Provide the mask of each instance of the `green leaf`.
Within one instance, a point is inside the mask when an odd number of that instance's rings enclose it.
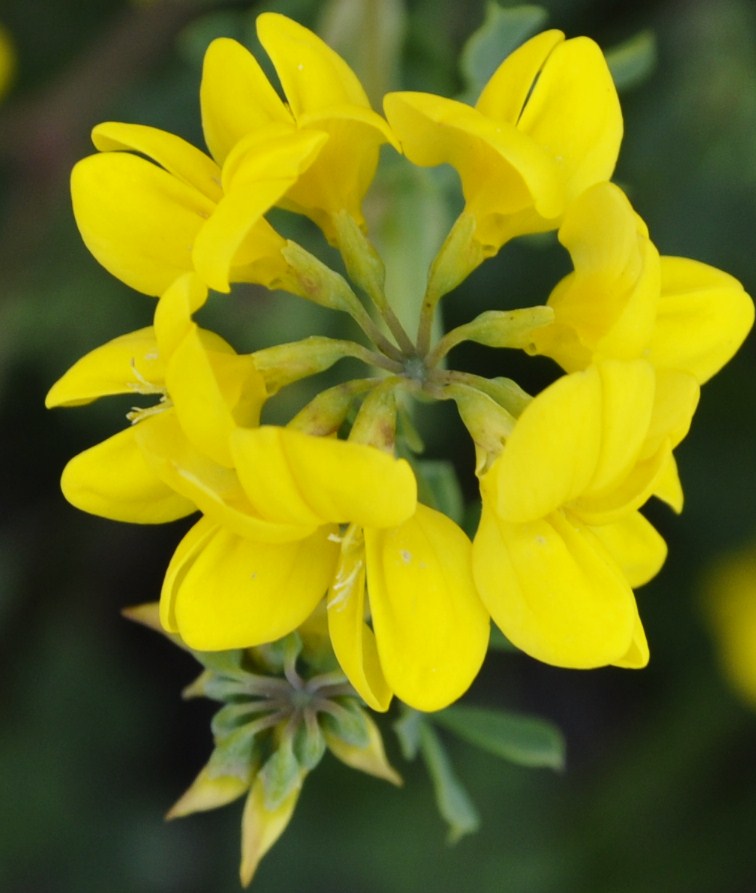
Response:
[[[461,523],[464,513],[464,502],[461,488],[454,465],[449,460],[419,460],[414,463],[418,473],[418,499],[423,503],[442,512],[457,523]]]
[[[563,769],[565,762],[565,743],[561,732],[553,724],[539,718],[503,711],[457,705],[433,715],[433,721],[469,743],[493,755],[520,765],[535,768]]]
[[[644,30],[618,46],[608,50],[605,54],[612,76],[618,91],[628,90],[638,85],[648,78],[656,66],[657,60],[656,40],[655,35],[652,31]]]
[[[461,56],[461,69],[469,94],[476,97],[503,60],[528,39],[540,30],[548,17],[547,10],[537,5],[522,5],[510,7],[503,7],[489,0],[483,24],[468,40],[463,49]]]
[[[479,815],[467,792],[455,774],[442,743],[429,723],[423,721],[420,728],[421,750],[433,784],[437,806],[443,818],[449,826],[448,843],[455,843],[465,835],[475,832],[480,824]]]
[[[403,712],[401,717],[392,726],[397,736],[404,759],[408,761],[414,760],[420,747],[421,739],[421,728],[424,722],[422,714],[412,708],[402,707]]]

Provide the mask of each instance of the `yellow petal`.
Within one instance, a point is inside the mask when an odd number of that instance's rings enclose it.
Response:
[[[221,165],[236,143],[244,136],[272,122],[292,122],[291,115],[255,59],[245,47],[232,39],[218,38],[210,44],[205,55],[200,93],[203,129],[206,143],[213,156]]]
[[[204,305],[208,295],[207,288],[194,273],[188,273],[175,281],[160,297],[154,316],[155,335],[164,358],[169,357],[192,326],[192,314]],[[213,333],[206,332],[205,337],[215,339],[215,349],[220,350],[225,342]]]
[[[622,572],[589,529],[573,525],[561,512],[531,523],[510,524],[498,518],[485,501],[480,525],[473,544],[473,573],[482,599],[494,621],[511,642],[530,655],[546,663],[573,668],[590,668],[615,663],[627,654],[633,640],[637,611],[632,591]]]
[[[252,357],[209,351],[204,347],[197,327],[193,326],[171,356],[166,372],[166,384],[182,428],[190,442],[200,451],[219,464],[229,467],[234,465],[229,443],[231,435],[238,423],[257,424],[261,407],[267,395],[263,378],[256,370]],[[237,419],[234,411],[242,398],[245,402],[245,418]]]
[[[186,570],[202,550],[207,542],[221,529],[217,523],[206,517],[202,517],[190,529],[180,541],[171,558],[163,582],[159,602],[159,616],[161,625],[166,632],[174,634],[178,633],[178,627],[175,615],[176,595]]]
[[[554,163],[544,149],[510,123],[495,121],[460,102],[424,93],[395,93],[385,96],[384,107],[390,123],[401,142],[404,153],[416,164],[429,167],[448,162],[456,169],[461,179],[468,212],[478,218],[477,239],[497,249],[508,236],[502,235],[507,226],[500,219],[534,208],[544,217],[553,217],[562,212],[563,198]]]
[[[266,807],[264,786],[260,777],[254,781],[245,805],[242,821],[242,851],[240,871],[240,878],[243,886],[249,885],[262,858],[276,842],[287,826],[293,814],[301,788],[301,782],[305,776],[303,772],[300,782],[276,809],[270,810]]]
[[[214,161],[194,146],[174,134],[144,125],[107,122],[95,127],[92,133],[93,144],[102,152],[132,150],[153,160],[171,174],[191,187],[195,188],[213,202],[217,202],[222,194],[220,183],[220,169]]]
[[[638,511],[633,511],[620,520],[610,524],[592,527],[593,534],[598,538],[625,575],[630,585],[636,588],[648,582],[659,572],[666,558],[667,548],[665,541],[652,525]]]
[[[593,184],[610,178],[616,163],[623,132],[621,111],[617,94],[610,72],[600,48],[589,38],[580,37],[557,44],[546,60],[519,119],[518,127],[548,151],[560,170],[560,178],[564,185],[567,203]]]
[[[363,538],[360,530],[351,525],[343,537],[340,557],[332,585],[327,597],[328,628],[334,652],[343,671],[356,691],[371,709],[384,713],[389,707],[393,694],[385,679],[379,658],[374,633],[366,622],[366,574]]]
[[[546,60],[556,45],[564,41],[564,34],[557,30],[548,30],[533,37],[509,55],[498,67],[483,89],[475,107],[487,117],[516,124],[538,76]]]
[[[477,593],[471,571],[471,545],[463,531],[446,516],[423,505],[418,505],[416,514],[402,525],[386,530],[365,529],[365,536],[370,606],[381,665],[388,683],[398,697],[415,709],[433,711],[448,706],[466,691],[479,671],[486,653],[489,635],[489,619]]]
[[[666,368],[656,369],[656,383],[654,407],[644,447],[644,454],[648,456],[663,448],[666,443],[671,448],[676,447],[688,433],[700,396],[700,388],[693,376],[689,373]]]
[[[625,655],[621,658],[614,662],[614,666],[631,669],[642,669],[648,664],[649,658],[649,649],[644,629],[640,620],[640,617],[636,617],[636,623],[632,641],[630,647]]]
[[[657,365],[689,372],[702,385],[727,362],[739,348],[753,324],[754,314],[753,302],[736,279],[715,268],[693,260],[674,257],[661,257],[662,291],[656,325],[650,345],[650,358]]]
[[[311,131],[306,133],[289,133],[260,142],[256,134],[253,142],[241,141],[228,160],[224,175],[226,193],[197,236],[192,258],[199,274],[211,287],[219,291],[228,292],[232,265],[250,263],[249,250],[260,233],[266,238],[265,248],[279,255],[283,239],[270,238],[269,228],[266,224],[257,232],[263,216],[284,194],[306,168],[312,163],[327,137],[323,133]],[[241,246],[246,246],[247,257],[240,253]],[[256,256],[260,257],[260,247],[256,246]]]
[[[265,644],[285,636],[304,621],[324,595],[333,575],[338,549],[328,538],[329,529],[325,528],[305,540],[280,544],[262,543],[240,537],[222,528],[214,527],[210,533],[190,531],[189,546],[180,545],[166,575],[166,583],[161,598],[164,613],[190,648],[212,651]]]
[[[323,112],[303,115],[299,124],[329,135],[328,139],[313,165],[293,184],[282,201],[281,206],[309,215],[325,232],[327,237],[335,240],[335,231],[329,219],[330,214],[345,210],[361,224],[363,220],[361,205],[374,177],[378,163],[380,145],[385,142],[396,143],[386,122],[372,110],[356,106],[331,107]]]
[[[149,425],[141,423],[134,429],[137,444],[154,474],[169,487],[182,495],[218,524],[242,537],[265,542],[280,543],[304,539],[313,534],[320,524],[277,524],[262,518],[255,511],[247,499],[235,471],[214,462],[195,449],[189,442],[179,424],[175,412],[165,412],[149,420]]]
[[[61,488],[67,500],[81,510],[110,519],[134,523],[165,523],[188,515],[197,509],[191,501],[173,491],[156,475],[145,461],[135,439],[136,427],[143,425],[149,426],[152,420],[147,418],[137,426],[126,429],[74,457],[65,467],[61,481]]]
[[[230,436],[231,447],[239,477],[251,503],[262,517],[281,522],[298,523],[355,523],[362,526],[383,527],[399,524],[412,515],[416,504],[416,482],[411,468],[405,460],[398,460],[374,447],[330,438],[313,436],[292,429],[264,426],[256,429],[237,430]]]
[[[152,295],[161,295],[178,276],[193,269],[191,253],[195,237],[215,206],[205,196],[156,165],[142,158],[124,153],[106,153],[85,158],[74,167],[71,180],[74,215],[85,244],[99,262],[111,273],[136,290]]]
[[[541,517],[580,495],[594,476],[601,449],[602,435],[601,425],[602,393],[600,374],[594,367],[584,372],[562,377],[543,391],[527,406],[518,420],[502,454],[481,481],[481,486],[494,495],[497,513],[504,520],[525,522]]]
[[[260,41],[273,62],[291,110],[296,118],[305,113],[320,110],[346,103],[369,108],[369,101],[358,79],[347,63],[314,33],[288,17],[275,13],[265,13],[257,17],[257,33]]]
[[[596,367],[601,381],[601,404],[600,415],[594,422],[601,427],[601,445],[592,479],[580,495],[585,498],[600,497],[616,489],[629,475],[637,464],[645,443],[654,408],[656,393],[656,379],[652,366],[647,362],[639,360],[626,362],[616,361],[605,361]]]
[[[654,490],[654,495],[669,505],[675,512],[679,513],[683,510],[684,495],[674,456],[670,453],[667,463],[661,471],[655,483]]]
[[[143,392],[153,389],[157,392],[164,387],[164,370],[153,328],[148,327],[114,339],[88,353],[74,364],[53,386],[47,394],[45,405],[49,408],[54,407],[83,405],[103,396]]]
[[[660,275],[658,253],[648,238],[646,229],[619,188],[610,183],[601,183],[587,190],[567,209],[558,237],[570,252],[575,270],[553,290],[548,303],[555,313],[555,324],[534,333],[533,341],[539,351],[552,357],[568,370],[584,367],[598,357],[630,359],[644,355],[653,331],[659,301]]]

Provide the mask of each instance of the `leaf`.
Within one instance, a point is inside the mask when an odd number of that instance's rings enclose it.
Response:
[[[529,4],[510,7],[503,7],[489,0],[483,24],[473,33],[464,46],[461,56],[461,70],[469,93],[476,97],[502,61],[523,43],[541,29],[548,16],[547,10],[539,6]]]
[[[618,46],[606,51],[605,56],[618,91],[624,91],[635,87],[648,78],[656,66],[657,60],[656,36],[652,31],[644,30]]]
[[[397,736],[404,759],[408,761],[415,759],[419,750],[421,740],[420,735],[423,722],[422,714],[417,711],[407,707],[403,707],[403,713],[400,719],[393,724],[393,728]]]
[[[547,768],[561,770],[565,763],[565,742],[560,730],[547,721],[539,718],[503,711],[457,705],[433,715],[433,721],[469,743],[493,755],[520,765],[535,768]]]
[[[480,824],[479,815],[467,792],[456,776],[442,744],[429,722],[423,721],[420,726],[421,750],[433,784],[438,808],[443,818],[449,826],[448,843],[455,843],[465,835],[475,832]]]

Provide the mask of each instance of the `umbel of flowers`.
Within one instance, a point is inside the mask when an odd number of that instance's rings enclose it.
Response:
[[[385,712],[394,696],[418,711],[439,711],[465,693],[484,662],[491,618],[511,643],[541,661],[572,668],[645,666],[649,652],[633,591],[660,571],[666,543],[639,510],[652,497],[683,507],[673,451],[688,432],[702,384],[731,358],[751,328],[754,305],[736,280],[711,266],[683,258],[661,256],[621,188],[611,183],[623,133],[620,105],[605,59],[595,42],[547,30],[505,58],[473,105],[425,93],[392,92],[377,113],[348,65],[313,33],[282,15],[267,13],[257,19],[257,34],[279,77],[282,97],[247,50],[233,40],[215,40],[206,53],[199,98],[207,153],[169,133],[137,124],[105,123],[92,132],[97,153],[78,162],[71,177],[74,213],[84,241],[99,263],[128,285],[157,299],[152,326],[118,337],[83,357],[52,387],[48,406],[73,406],[118,393],[147,396],[122,430],[70,460],[62,476],[63,493],[78,508],[115,520],[149,524],[196,516],[167,566],[158,612],[163,629],[195,653],[243,653],[230,675],[236,681],[262,664],[294,680],[293,658],[269,661],[272,648],[321,616],[328,651],[341,675],[334,694]],[[404,330],[384,290],[384,264],[369,239],[362,208],[383,148],[421,166],[451,165],[458,174],[465,204],[431,266],[416,334]],[[505,311],[494,308],[434,340],[434,321],[440,299],[514,237],[555,230],[574,267],[540,306]],[[472,540],[453,519],[418,498],[420,464],[397,428],[397,409],[413,399],[453,401],[474,443],[483,512]],[[354,341],[318,336],[244,354],[194,320],[205,303],[244,281],[284,290],[351,317],[360,338]],[[447,354],[463,340],[551,357],[559,373],[552,385],[532,396],[508,378],[486,379],[452,367]],[[282,831],[313,758],[290,758],[283,789],[268,781],[272,744],[265,763],[257,750],[228,792],[248,794],[257,823]],[[284,425],[260,423],[267,403],[283,388],[335,365],[347,356],[365,363],[366,373],[322,392]],[[265,215],[276,207],[309,217],[342,255],[345,277],[274,228]],[[390,778],[369,721],[363,720],[363,764]],[[216,805],[232,798],[209,792],[207,772],[179,812]],[[317,715],[332,695],[312,695],[319,707],[302,721],[321,752]],[[266,729],[283,728],[294,713],[279,705]],[[246,856],[245,881],[269,843]],[[294,727],[280,736],[291,756]],[[282,693],[268,684],[247,691]]]

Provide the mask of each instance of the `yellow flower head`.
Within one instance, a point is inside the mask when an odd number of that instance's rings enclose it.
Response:
[[[666,551],[662,539],[636,510],[651,496],[671,457],[671,451],[687,431],[699,392],[690,375],[660,380],[646,361],[608,361],[562,378],[538,395],[525,409],[501,453],[481,479],[483,514],[473,546],[473,569],[481,597],[504,634],[526,652],[546,662],[571,667],[592,667],[606,664],[643,665],[648,659],[631,587],[647,581],[660,569]]]
[[[252,55],[237,42],[222,37],[211,44],[206,53],[201,90],[202,119],[206,142],[214,158],[221,166],[235,149],[238,153],[260,129],[271,124],[306,133],[328,134],[328,141],[311,167],[286,192],[281,204],[313,218],[331,240],[335,235],[331,217],[343,210],[363,224],[361,204],[376,171],[380,144],[396,142],[386,122],[372,108],[359,80],[346,63],[317,36],[288,17],[275,13],[264,13],[257,18],[257,36],[274,64],[287,101],[283,102]]]
[[[10,37],[4,27],[0,24],[0,98],[6,91],[10,83],[15,65],[15,55]]]
[[[165,628],[179,633],[191,647],[207,650],[256,645],[280,637],[300,625],[328,591],[329,626],[335,651],[348,678],[370,706],[385,711],[393,693],[420,709],[437,709],[457,698],[470,684],[482,662],[488,639],[488,618],[477,597],[469,567],[470,543],[460,529],[444,516],[416,503],[416,480],[408,464],[373,447],[309,435],[290,429],[265,426],[257,429],[238,429],[231,439],[236,471],[250,512],[277,532],[284,524],[295,533],[285,542],[270,540],[262,526],[250,536],[239,527],[204,517],[187,535],[178,548],[167,573],[161,601],[161,616]],[[436,632],[428,637],[428,623]]]
[[[238,356],[222,338],[197,326],[190,315],[204,303],[208,291],[190,274],[179,279],[162,297],[156,309],[154,326],[115,339],[85,355],[49,390],[46,403],[49,407],[79,405],[107,395],[142,394],[160,398],[156,405],[129,413],[133,425],[73,458],[64,469],[62,485],[66,497],[79,508],[108,518],[139,523],[160,523],[192,513],[197,504],[192,488],[175,488],[169,477],[167,484],[150,451],[142,446],[154,440],[164,441],[167,428],[174,434],[173,468],[186,453],[197,456],[197,463],[217,468],[219,477],[231,463],[227,442],[229,431],[239,424],[256,425],[267,392],[251,357]]]
[[[554,312],[554,322],[534,331],[531,352],[552,356],[567,372],[583,368],[602,358],[647,358],[658,368],[688,372],[702,385],[734,355],[753,324],[754,305],[737,280],[716,268],[685,258],[659,256],[646,227],[620,189],[612,183],[600,183],[587,190],[568,208],[558,236],[572,256],[574,270],[557,285],[547,302]]]
[[[548,31],[536,36],[506,58],[488,82],[474,107],[454,100],[423,93],[392,93],[385,98],[386,115],[409,159],[420,165],[452,164],[460,177],[466,203],[464,215],[474,220],[473,240],[485,258],[514,236],[556,228],[568,204],[587,187],[612,176],[622,136],[622,119],[617,95],[603,55],[597,45],[586,37],[566,40],[560,31]]]
[[[94,128],[93,140],[100,153],[83,159],[73,169],[71,183],[74,215],[85,244],[103,266],[131,287],[151,295],[160,295],[181,275],[195,270],[209,287],[229,292],[229,281],[257,282],[272,287],[287,279],[288,266],[280,253],[286,242],[263,217],[312,162],[328,136],[320,132],[296,133],[270,127],[257,134],[257,142],[223,172],[213,160],[179,137],[151,127],[110,122]]]

